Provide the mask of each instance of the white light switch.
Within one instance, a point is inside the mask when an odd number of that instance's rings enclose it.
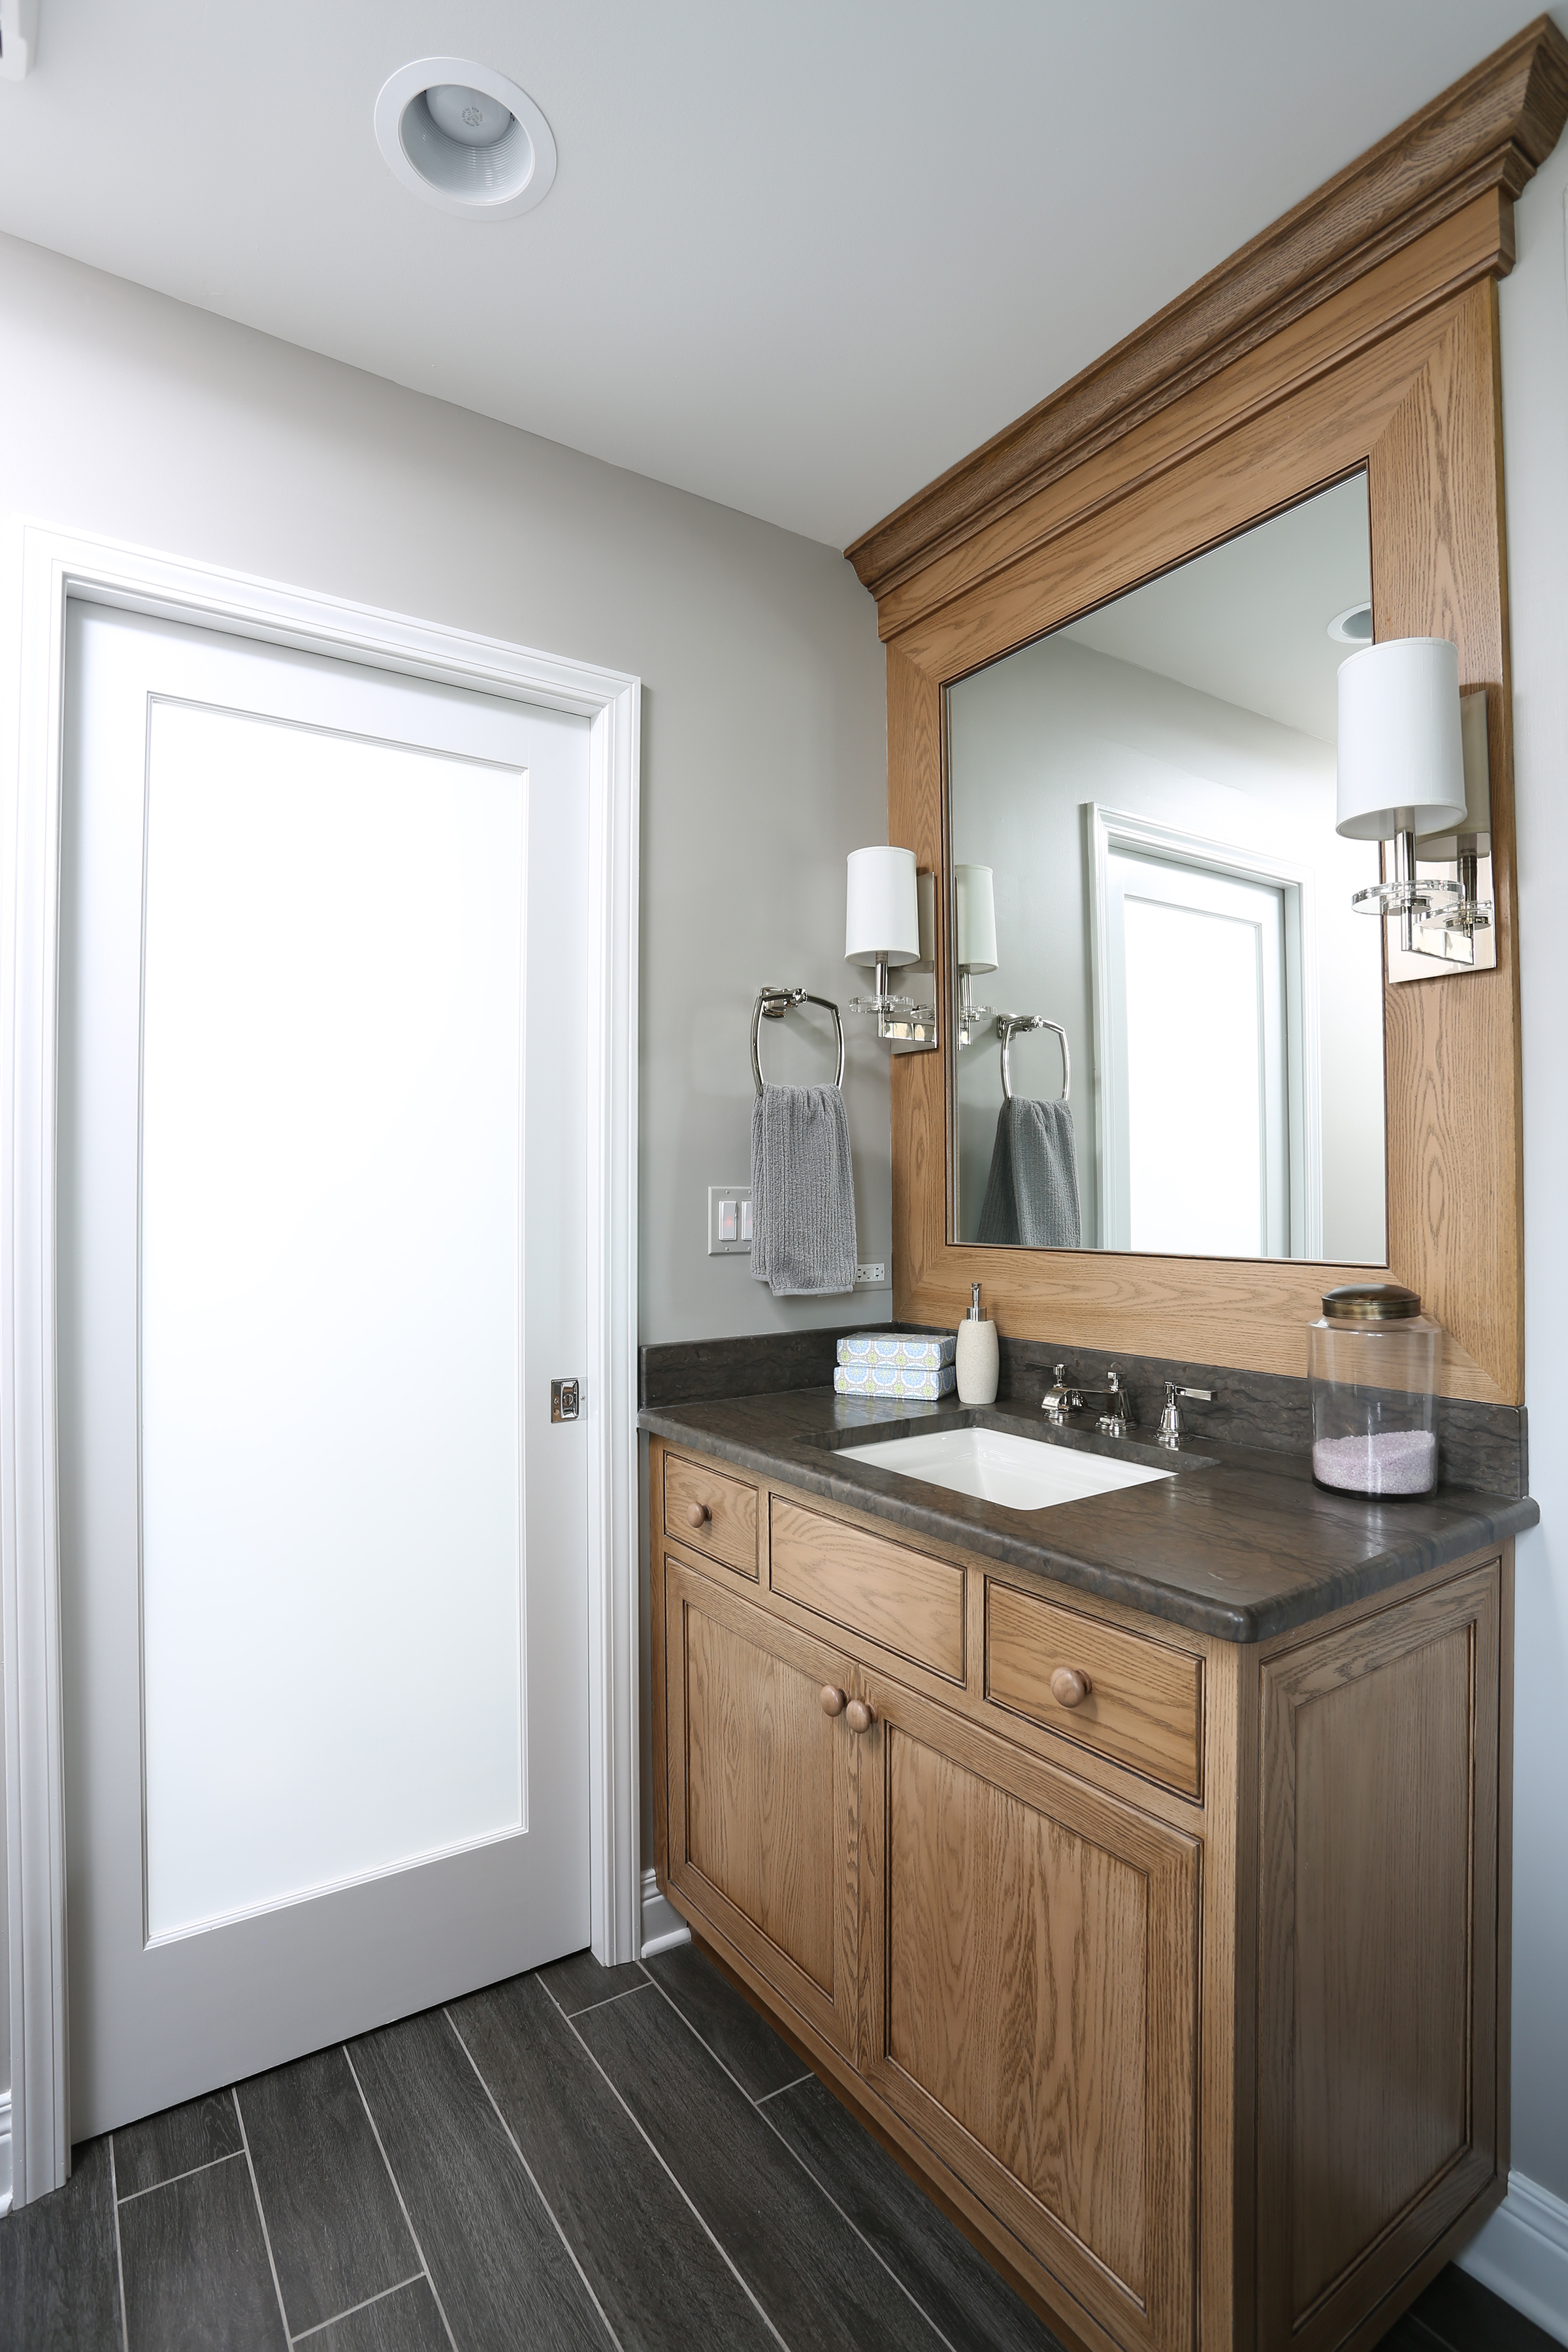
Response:
[[[711,1185],[708,1189],[708,1255],[750,1254],[752,1247],[752,1206],[750,1184],[731,1183]]]

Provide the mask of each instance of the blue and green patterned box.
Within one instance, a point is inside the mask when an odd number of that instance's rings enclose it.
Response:
[[[867,1366],[933,1371],[954,1363],[956,1339],[952,1332],[925,1333],[895,1333],[873,1332],[841,1338],[837,1348],[837,1363],[842,1367]]]
[[[899,1363],[840,1362],[834,1370],[834,1388],[839,1394],[869,1395],[933,1401],[956,1390],[956,1369],[952,1363],[926,1368]]]

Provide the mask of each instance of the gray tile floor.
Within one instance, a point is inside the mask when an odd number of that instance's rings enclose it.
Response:
[[[665,2352],[710,2343],[776,2351],[1052,2352],[1054,2338],[739,1995],[689,1946],[624,1969],[603,1971],[586,1952],[79,2147],[68,2188],[0,2221],[0,2346],[7,2352],[247,2352],[303,2344],[316,2352],[508,2352],[522,2347]],[[1458,2273],[1448,2271],[1388,2341],[1403,2352],[1532,2352],[1549,2340]]]

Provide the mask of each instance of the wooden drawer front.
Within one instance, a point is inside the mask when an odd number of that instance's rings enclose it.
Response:
[[[717,1472],[708,1463],[666,1454],[664,1471],[664,1523],[666,1534],[679,1544],[710,1556],[753,1580],[757,1580],[758,1490],[742,1480]]]
[[[825,1617],[960,1685],[964,1681],[963,1569],[874,1536],[863,1529],[807,1510],[775,1494],[771,1502],[771,1589]]]
[[[991,1703],[1096,1751],[1184,1794],[1196,1797],[1201,1791],[1202,1660],[1197,1656],[991,1581],[986,1595],[985,1696]],[[1090,1688],[1077,1706],[1063,1705],[1052,1690],[1052,1675],[1066,1667],[1087,1678]]]

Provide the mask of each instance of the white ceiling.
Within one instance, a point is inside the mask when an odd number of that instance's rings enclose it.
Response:
[[[23,84],[0,83],[0,228],[302,345],[839,546],[1078,370],[1520,27],[1527,0],[1320,0],[1305,10],[1247,0],[802,0],[767,10],[726,0],[272,0],[264,9],[199,0],[41,0],[37,68]],[[372,107],[394,68],[434,52],[477,58],[520,81],[542,109],[560,148],[557,183],[539,209],[505,224],[447,217],[396,184],[374,143]]]
[[[1337,740],[1338,669],[1355,648],[1328,637],[1328,624],[1354,604],[1371,601],[1370,532],[1365,474],[1357,474],[1116,600],[1064,630],[1061,635],[1301,731],[1331,747]]]

